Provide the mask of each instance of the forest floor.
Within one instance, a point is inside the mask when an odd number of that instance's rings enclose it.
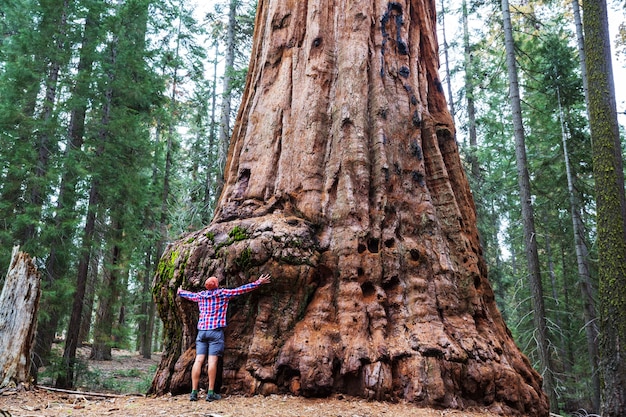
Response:
[[[160,355],[155,355],[149,360],[143,359],[139,354],[113,349],[113,361],[87,361],[88,349],[81,349],[78,356],[82,358],[78,382],[80,393],[52,391],[46,388],[46,372],[42,372],[41,385],[30,389],[6,389],[0,392],[0,417],[4,411],[15,417],[56,417],[79,416],[84,417],[107,416],[168,416],[241,417],[391,417],[496,417],[496,414],[481,410],[467,411],[425,409],[406,403],[377,402],[337,395],[327,398],[308,398],[280,395],[246,397],[229,394],[219,401],[205,402],[202,396],[198,402],[189,402],[188,395],[152,397],[141,394],[147,391],[160,359]]]

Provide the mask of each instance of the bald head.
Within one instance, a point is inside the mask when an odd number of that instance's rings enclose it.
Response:
[[[213,290],[217,288],[218,288],[219,283],[218,279],[214,276],[210,276],[205,282],[205,288],[208,290]]]

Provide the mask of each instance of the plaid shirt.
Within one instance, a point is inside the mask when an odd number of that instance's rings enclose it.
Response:
[[[250,292],[262,285],[258,280],[233,289],[218,288],[214,290],[207,290],[196,293],[184,290],[182,290],[177,294],[181,297],[197,303],[199,307],[199,318],[197,326],[198,330],[210,330],[218,328],[226,327],[226,316],[229,300],[236,296]]]

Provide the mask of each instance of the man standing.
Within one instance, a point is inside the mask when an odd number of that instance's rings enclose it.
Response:
[[[208,353],[208,388],[206,400],[211,401],[218,400],[222,397],[214,392],[217,370],[218,358],[224,354],[224,329],[226,325],[226,316],[229,300],[234,297],[254,290],[264,284],[270,283],[270,274],[263,274],[255,281],[233,289],[219,288],[219,280],[213,276],[209,277],[205,282],[206,291],[195,293],[178,288],[177,294],[181,297],[197,303],[199,308],[198,333],[196,340],[196,355],[192,371],[192,390],[189,401],[197,401],[199,382],[204,361]]]

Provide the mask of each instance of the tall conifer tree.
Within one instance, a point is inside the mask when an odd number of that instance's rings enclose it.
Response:
[[[615,417],[626,415],[626,363],[623,350],[626,342],[626,205],[622,151],[618,127],[609,35],[607,5],[605,0],[591,0],[586,2],[583,17],[584,40],[589,96],[589,119],[593,148],[593,162],[597,207],[597,230],[600,318],[600,367],[603,379],[602,416]]]
[[[533,314],[537,335],[537,344],[544,382],[544,388],[550,399],[550,409],[554,412],[558,411],[558,401],[556,395],[552,361],[549,349],[549,344],[543,293],[543,288],[536,237],[534,213],[531,194],[527,161],[524,128],[522,120],[522,113],[513,35],[508,0],[502,0],[506,55],[509,79],[509,92],[512,110],[515,142],[515,147],[523,224],[524,240],[529,272],[529,276],[533,305]]]

